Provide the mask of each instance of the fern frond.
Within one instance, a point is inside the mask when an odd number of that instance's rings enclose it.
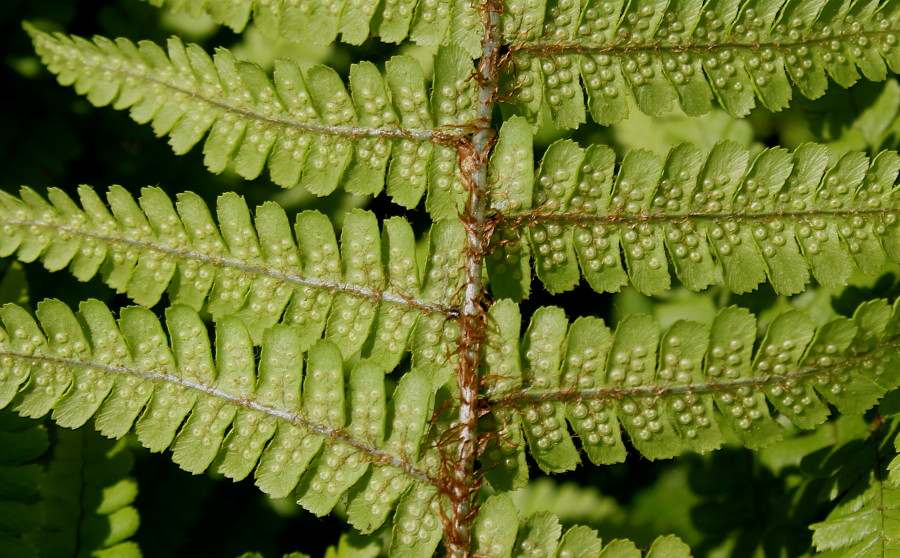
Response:
[[[821,492],[827,500],[837,504],[825,520],[811,525],[814,545],[818,551],[815,555],[830,558],[849,556],[864,558],[889,556],[900,550],[900,486],[886,476],[885,463],[896,455],[895,442],[898,424],[895,420],[876,427],[866,439],[856,439],[833,448],[823,456],[818,456],[819,463],[811,463],[811,459],[804,460],[805,469],[815,467],[813,474],[826,480]]]
[[[207,167],[216,174],[232,163],[236,172],[248,180],[260,175],[267,163],[272,181],[285,188],[301,184],[317,195],[327,195],[339,185],[356,194],[377,194],[387,182],[388,195],[404,207],[414,207],[430,183],[428,208],[436,218],[456,217],[464,202],[464,189],[456,165],[456,149],[463,127],[474,118],[474,85],[469,78],[474,70],[468,56],[456,47],[442,47],[435,59],[434,89],[429,99],[420,65],[409,56],[398,56],[387,62],[384,76],[368,61],[355,65],[350,72],[350,94],[334,69],[318,65],[305,74],[290,60],[278,60],[271,78],[256,64],[235,60],[229,51],[220,48],[212,58],[197,45],[184,45],[177,37],[170,38],[166,50],[147,40],[136,45],[128,40],[97,37],[92,42],[80,37],[45,33],[26,26],[44,63],[63,85],[72,85],[94,105],[130,110],[131,118],[140,123],[151,123],[157,136],[169,135],[174,152],[183,155],[206,136],[203,150]]]
[[[854,84],[861,74],[873,81],[885,80],[889,71],[900,72],[900,60],[896,47],[900,30],[900,12],[895,1],[816,0],[796,3],[786,0],[740,2],[733,0],[666,0],[558,2],[544,13],[543,4],[506,1],[505,5],[529,6],[517,13],[507,13],[505,31],[511,54],[505,64],[503,89],[513,110],[535,122],[540,114],[542,100],[546,102],[557,125],[572,128],[585,121],[583,83],[593,120],[604,125],[618,122],[628,116],[627,94],[633,97],[641,111],[655,116],[670,110],[676,101],[688,115],[696,116],[710,111],[714,99],[733,116],[745,116],[759,99],[767,109],[777,111],[787,107],[792,95],[792,83],[805,97],[816,98],[825,92],[830,78],[843,88]]]
[[[511,498],[505,494],[498,494],[487,499],[481,507],[474,521],[472,555],[490,558],[561,556],[584,558],[602,556],[606,558],[689,558],[691,554],[689,547],[675,536],[663,536],[656,539],[645,554],[638,550],[633,542],[625,540],[615,540],[603,545],[596,531],[583,526],[570,527],[564,534],[559,519],[548,512],[539,512],[519,521],[518,512]]]
[[[826,90],[829,77],[845,88],[863,76],[871,80],[885,80],[887,68],[898,72],[900,61],[894,52],[900,27],[900,12],[892,2],[836,0],[799,3],[784,1],[739,3],[734,1],[675,0],[535,2],[506,0],[499,6],[501,39],[512,55],[505,60],[502,90],[513,109],[535,121],[545,100],[557,125],[572,128],[585,121],[584,90],[593,119],[602,124],[615,123],[628,115],[625,95],[632,95],[642,111],[652,114],[664,113],[677,101],[690,116],[709,112],[714,99],[735,116],[746,115],[758,99],[770,110],[783,110],[791,99],[793,82],[806,97],[816,98]],[[483,33],[474,6],[466,1],[407,0],[378,4],[359,2],[279,2],[206,0],[187,4],[182,0],[148,0],[152,3],[197,14],[205,12],[236,30],[243,29],[252,14],[263,33],[319,44],[328,44],[341,32],[343,41],[359,45],[370,33],[389,42],[398,42],[408,36],[422,45],[457,44],[473,57],[479,56]]]
[[[207,13],[217,22],[228,26],[237,32],[242,31],[250,20],[267,36],[287,39],[295,42],[328,45],[335,41],[339,32],[344,43],[360,45],[370,36],[375,36],[386,42],[399,43],[408,37],[422,46],[454,44],[461,46],[474,58],[480,51],[483,29],[477,8],[468,0],[396,0],[384,3],[353,0],[303,0],[299,1],[267,0],[145,0],[156,6],[165,6],[174,11],[185,11],[195,16]]]
[[[518,337],[519,310],[509,301],[498,302],[490,309],[491,331],[485,350],[484,396],[490,400],[494,422],[483,459],[489,480],[505,488],[521,484],[524,447],[521,428],[531,454],[544,471],[558,472],[575,468],[580,458],[565,423],[569,422],[589,460],[600,465],[625,459],[620,422],[637,450],[650,459],[671,458],[685,449],[701,452],[717,449],[724,442],[720,425],[727,425],[745,446],[758,449],[780,439],[782,429],[771,413],[769,407],[801,428],[811,429],[829,417],[829,403],[845,414],[862,413],[888,391],[900,385],[900,301],[892,308],[883,300],[862,304],[852,319],[838,318],[818,327],[801,311],[785,312],[772,321],[761,341],[757,342],[756,318],[745,309],[731,306],[720,311],[711,326],[679,320],[660,336],[658,323],[649,315],[629,314],[612,333],[598,318],[580,318],[569,326],[563,311],[555,307],[539,308],[520,344]]]
[[[850,152],[831,164],[825,147],[807,143],[792,153],[780,148],[767,149],[751,160],[748,150],[731,141],[717,144],[707,156],[689,144],[677,145],[662,162],[650,151],[630,151],[616,172],[613,149],[594,145],[585,151],[569,140],[554,143],[547,151],[534,181],[534,194],[526,187],[514,210],[502,214],[488,267],[491,277],[501,277],[516,269],[527,270],[533,252],[536,273],[551,294],[570,290],[582,277],[598,292],[617,291],[629,281],[644,294],[657,294],[670,288],[669,260],[679,281],[694,291],[720,282],[736,293],[749,292],[768,279],[777,293],[792,294],[803,291],[811,276],[825,286],[843,286],[854,268],[871,275],[881,272],[887,262],[900,263],[900,191],[894,183],[900,170],[900,155],[885,151],[871,160],[864,153]],[[528,295],[528,273],[520,273],[520,282],[496,280],[494,296],[521,299]],[[513,160],[494,156],[493,164],[499,175]]]
[[[345,383],[343,359],[336,344],[320,339],[304,357],[302,339],[295,328],[278,325],[266,331],[258,361],[246,326],[237,318],[222,320],[216,327],[215,358],[204,325],[195,311],[185,306],[172,306],[166,312],[167,335],[152,311],[137,307],[123,309],[118,320],[98,301],[83,302],[77,315],[61,302],[48,300],[38,304],[37,321],[20,307],[9,304],[0,309],[3,328],[0,343],[0,408],[12,402],[18,413],[36,418],[52,411],[54,421],[63,426],[76,428],[95,416],[97,429],[108,437],[120,437],[134,429],[139,441],[154,452],[172,448],[173,460],[184,469],[197,474],[212,466],[235,481],[254,473],[258,487],[275,498],[294,494],[301,504],[319,515],[329,512],[343,495],[350,490],[349,522],[368,531],[378,527],[403,495],[400,505],[416,506],[419,515],[436,506],[438,455],[421,447],[432,414],[433,376],[420,369],[404,374],[393,394],[389,409],[383,369],[368,361],[357,363]]]
[[[137,531],[139,520],[137,509],[131,505],[137,494],[137,483],[128,476],[132,466],[132,458],[124,441],[115,442],[99,436],[96,432],[84,428],[74,431],[57,427],[52,457],[42,483],[42,501],[46,510],[46,522],[40,531],[34,534],[34,541],[43,556],[112,556],[124,558],[138,558],[142,555],[136,543],[128,540]]]
[[[47,430],[38,422],[22,418],[7,410],[0,410],[0,558],[38,558],[38,554],[33,535],[40,529],[45,519],[42,506],[38,500],[43,471],[40,465],[34,462],[44,454],[48,446]]]
[[[234,314],[246,322],[257,342],[263,330],[280,321],[300,327],[305,348],[322,335],[335,342],[346,358],[359,351],[390,371],[401,359],[417,320],[429,331],[443,327],[457,312],[458,289],[462,279],[457,260],[464,244],[462,225],[451,221],[438,222],[431,229],[432,251],[422,281],[415,256],[415,238],[409,224],[399,217],[386,220],[381,233],[374,214],[359,209],[347,215],[339,249],[330,220],[315,210],[298,214],[293,232],[283,208],[272,202],[258,207],[254,219],[241,196],[225,193],[217,203],[218,226],[200,197],[191,193],[180,194],[175,205],[160,188],[145,188],[138,203],[120,186],[107,191],[108,208],[92,188],[80,187],[80,206],[59,189],[49,189],[47,201],[26,187],[19,198],[0,192],[0,255],[14,255],[26,262],[38,259],[51,271],[69,267],[73,275],[83,282],[100,273],[106,283],[145,307],[155,305],[167,288],[173,304],[187,304],[198,310],[206,301],[215,321]]]

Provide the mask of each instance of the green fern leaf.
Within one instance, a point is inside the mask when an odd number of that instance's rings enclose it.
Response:
[[[230,163],[243,178],[256,178],[268,163],[271,179],[283,188],[301,184],[317,195],[328,195],[340,184],[352,193],[378,194],[387,180],[389,194],[406,208],[415,206],[425,189],[424,176],[430,176],[429,209],[436,218],[456,217],[464,191],[460,177],[453,178],[460,127],[474,118],[474,85],[469,78],[473,70],[470,58],[455,46],[441,48],[436,59],[435,87],[429,102],[420,66],[408,57],[395,57],[387,66],[387,80],[369,63],[356,64],[350,72],[350,94],[335,71],[318,65],[304,75],[292,61],[278,60],[271,79],[255,64],[236,61],[228,50],[221,49],[212,57],[196,45],[184,45],[177,37],[169,40],[166,51],[151,42],[112,41],[98,36],[91,42],[79,37],[44,33],[26,25],[41,58],[63,85],[72,85],[95,106],[111,105],[118,110],[127,109],[138,123],[151,123],[157,136],[169,135],[174,152],[183,155],[206,136],[203,150],[207,167],[214,173],[222,172]]]
[[[806,143],[792,154],[779,148],[763,151],[751,161],[747,150],[731,142],[718,143],[704,159],[699,150],[686,144],[675,147],[663,162],[647,151],[631,151],[614,176],[614,158],[609,147],[593,146],[584,151],[568,141],[554,143],[548,150],[538,174],[531,210],[503,214],[494,243],[494,261],[509,261],[524,267],[530,256],[521,237],[529,238],[534,252],[536,273],[551,293],[569,290],[578,283],[578,266],[588,283],[597,291],[618,291],[628,280],[644,294],[658,294],[670,288],[669,260],[679,281],[696,291],[715,283],[718,272],[724,276],[725,285],[737,293],[749,292],[768,279],[777,293],[794,294],[804,289],[811,276],[826,286],[843,286],[854,268],[872,276],[882,271],[887,262],[900,263],[900,239],[897,216],[900,211],[900,192],[894,184],[900,168],[900,155],[886,150],[870,161],[864,154],[851,152],[829,165],[825,147]],[[498,278],[494,295],[522,299],[528,291]],[[507,273],[508,267],[488,266],[489,273]]]
[[[553,144],[546,152],[537,176],[534,206],[561,207],[570,196],[576,185],[577,174],[568,173],[564,176],[561,170],[577,168],[584,153],[573,141],[561,141]],[[530,238],[535,257],[536,273],[551,294],[562,292],[573,288],[579,280],[579,274],[571,242],[566,242],[566,236],[571,236],[571,232],[563,233],[561,251],[551,250],[547,244],[548,235],[552,236],[558,227],[538,225],[530,228]]]
[[[474,553],[487,558],[511,558],[518,530],[518,513],[515,505],[509,497],[504,495],[498,495],[487,499],[481,506],[473,526]]]
[[[69,266],[76,278],[86,281],[99,272],[107,283],[146,307],[156,304],[167,289],[171,301],[199,309],[206,300],[215,321],[234,315],[243,320],[257,343],[265,329],[280,321],[298,326],[307,347],[323,335],[335,343],[345,357],[361,351],[389,371],[398,365],[418,318],[422,329],[441,331],[457,311],[453,305],[461,279],[449,255],[458,254],[464,242],[461,225],[449,221],[435,225],[432,236],[437,242],[423,284],[417,270],[413,234],[408,223],[397,217],[385,222],[383,239],[373,214],[358,210],[347,215],[339,249],[330,220],[318,212],[305,211],[296,218],[296,241],[283,208],[271,202],[258,207],[253,219],[243,199],[230,193],[219,198],[217,226],[204,202],[196,194],[182,194],[175,205],[159,188],[145,188],[138,203],[119,186],[108,190],[109,209],[91,188],[80,188],[81,208],[58,189],[48,191],[49,203],[25,187],[21,199],[0,193],[0,223],[4,228],[0,251],[4,255],[15,253],[23,261],[41,260],[51,271]],[[438,353],[429,352],[429,360],[440,360]]]
[[[302,490],[304,494],[300,501],[305,508],[318,515],[325,515],[337,504],[339,497],[355,484],[368,468],[359,453],[348,451],[345,446],[326,446],[314,475],[310,475],[302,479]],[[360,439],[367,439],[380,444],[384,436],[384,410],[386,397],[385,393],[383,373],[377,366],[366,363],[354,368],[350,377],[347,409],[351,415],[352,420],[347,430],[350,435]],[[269,361],[274,367],[278,361],[278,354],[269,355]]]
[[[404,456],[405,461],[415,462],[418,458],[419,450],[431,412],[433,401],[432,379],[425,373],[407,373],[401,380],[394,397],[393,418],[390,437],[385,442],[385,453]],[[370,533],[384,522],[389,512],[414,480],[400,467],[381,467],[373,469],[371,474],[356,492],[348,507],[348,521],[363,533]],[[415,531],[422,529],[420,524]]]
[[[456,221],[439,221],[433,225],[429,237],[430,245],[429,254],[424,271],[425,280],[422,287],[422,298],[439,306],[450,300],[458,300],[465,279],[464,272],[459,266],[465,246],[465,231]],[[458,360],[455,351],[460,332],[458,323],[439,313],[420,316],[411,340],[412,350],[412,362],[414,367],[428,370],[438,378],[441,370],[452,375],[452,368]]]
[[[546,555],[556,555],[560,538],[562,531],[562,527],[557,517],[545,512],[539,512],[523,520],[520,526],[516,542],[513,548],[513,556],[534,557]]]
[[[472,78],[473,70],[471,59],[458,49],[445,48],[438,51],[434,59],[434,74],[432,100],[435,124],[439,130],[449,131],[466,129],[473,121],[476,102],[476,92]],[[454,219],[464,210],[467,192],[463,182],[456,146],[444,144],[434,146],[429,166],[428,193],[426,200],[426,208],[436,219]]]
[[[884,300],[860,305],[853,319],[837,318],[818,328],[799,310],[781,314],[770,323],[760,343],[756,341],[756,320],[747,310],[731,306],[720,311],[711,326],[679,320],[660,336],[658,323],[647,315],[629,315],[612,334],[598,318],[580,318],[570,326],[564,342],[565,316],[559,308],[540,308],[534,315],[523,345],[524,371],[519,372],[497,348],[516,345],[514,329],[508,326],[513,312],[509,305],[495,305],[490,312],[493,335],[504,336],[488,342],[486,359],[493,373],[485,378],[487,396],[504,427],[491,429],[502,436],[485,453],[485,466],[500,464],[497,448],[508,446],[507,455],[523,451],[519,428],[524,429],[532,457],[544,471],[572,469],[578,461],[565,420],[574,429],[589,460],[598,464],[624,461],[620,422],[637,450],[649,459],[670,458],[687,448],[702,452],[719,448],[724,441],[719,425],[725,425],[749,448],[764,447],[780,439],[782,429],[769,410],[768,403],[798,427],[810,429],[825,421],[829,413],[826,403],[834,404],[843,414],[862,413],[888,391],[900,385],[897,348],[900,341],[900,302],[891,308]],[[516,486],[514,465],[487,477],[499,487]]]
[[[778,111],[788,106],[794,84],[804,96],[814,99],[825,93],[829,77],[842,87],[850,87],[862,74],[871,81],[885,80],[888,68],[896,73],[900,68],[895,46],[900,25],[900,13],[892,2],[813,1],[807,2],[754,2],[682,0],[587,1],[549,9],[546,18],[539,7],[535,13],[511,13],[505,17],[504,37],[513,54],[503,68],[504,91],[510,94],[509,107],[536,122],[543,99],[558,126],[572,128],[585,121],[580,80],[587,93],[587,103],[595,122],[606,125],[623,120],[629,112],[625,96],[632,96],[641,111],[655,116],[669,111],[676,101],[687,114],[695,117],[710,110],[714,99],[733,116],[745,116],[759,99],[768,110]],[[519,4],[510,0],[505,2],[508,10]]]
[[[528,363],[524,371],[523,378],[525,385],[548,386],[558,385],[563,343],[565,339],[566,321],[564,312],[558,308],[540,308],[534,315],[523,340],[522,353]],[[522,414],[523,426],[531,453],[541,468],[550,472],[560,472],[574,469],[579,462],[577,450],[565,430],[564,408],[556,406],[549,410],[533,408]]]
[[[240,33],[252,18],[258,28],[268,37],[287,37],[296,42],[329,45],[341,34],[341,41],[351,44],[362,44],[371,34],[387,42],[399,43],[408,37],[422,46],[453,44],[461,46],[473,56],[479,53],[483,32],[477,10],[468,1],[440,2],[433,0],[404,0],[383,4],[344,0],[291,2],[252,0],[225,1],[221,0],[203,0],[196,2],[181,0],[145,0],[156,6],[165,6],[174,11],[186,11],[192,15],[209,14],[214,20]]]
[[[522,318],[518,306],[507,300],[500,300],[490,309],[489,335],[483,347],[484,375],[488,397],[501,398],[505,395],[519,391],[523,382],[519,338]],[[497,489],[507,491],[523,487],[528,484],[529,474],[524,449],[524,440],[518,415],[513,409],[495,408],[493,412],[483,418],[480,426],[483,432],[495,432],[496,436],[489,437],[481,459],[487,480]]]
[[[61,302],[50,300],[38,304],[38,322],[18,306],[6,305],[0,311],[3,322],[0,377],[4,395],[0,407],[12,402],[18,413],[38,417],[52,410],[54,419],[75,428],[95,416],[98,429],[107,436],[118,437],[134,429],[140,442],[155,452],[171,447],[175,463],[196,474],[213,466],[236,481],[254,472],[258,486],[268,493],[281,498],[294,492],[301,502],[320,515],[329,511],[360,477],[369,479],[350,497],[350,520],[371,530],[381,525],[399,497],[411,486],[407,506],[436,506],[436,491],[415,488],[421,483],[433,488],[437,455],[421,448],[432,410],[433,378],[423,370],[406,373],[393,396],[390,411],[393,423],[387,438],[383,439],[386,402],[382,369],[367,361],[360,362],[351,373],[349,387],[344,385],[344,363],[338,346],[322,339],[308,349],[306,357],[299,333],[287,326],[277,326],[266,331],[258,366],[247,327],[237,317],[221,321],[216,328],[215,358],[205,328],[194,310],[178,305],[167,310],[166,333],[151,311],[136,307],[123,309],[117,324],[108,309],[97,301],[84,302],[77,316]],[[428,543],[438,544],[433,533],[437,523],[428,534]],[[347,409],[345,399],[355,406]]]
[[[440,507],[440,502],[437,498],[438,488],[419,484],[410,487],[399,501],[395,515],[390,550],[391,558],[427,558],[433,555],[443,535],[442,511]]]
[[[376,558],[379,554],[381,549],[378,542],[352,534],[342,534],[337,545],[329,546],[325,553],[325,558]]]
[[[497,144],[491,156],[490,173],[488,181],[491,208],[501,214],[519,212],[531,208],[534,188],[533,153],[531,127],[523,117],[513,117],[505,122],[500,130]],[[485,264],[492,281],[493,291],[499,296],[520,300],[528,296],[531,284],[530,255],[530,245],[526,242],[520,242],[510,229],[500,228],[495,233],[495,243],[504,246],[503,250],[494,250],[489,253]]]
[[[517,510],[510,497],[504,493],[489,497],[482,505],[475,519],[473,531],[473,554],[490,558],[522,558],[548,556],[583,558],[641,558],[642,554],[631,541],[615,540],[606,545],[602,544],[597,532],[583,526],[570,527],[564,534],[557,516],[544,512],[538,512],[519,522]],[[673,535],[656,538],[646,554],[647,558],[687,558],[691,556],[689,548],[679,539]]]

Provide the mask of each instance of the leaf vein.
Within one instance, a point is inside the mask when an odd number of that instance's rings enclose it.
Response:
[[[394,303],[429,314],[441,314],[450,318],[458,318],[459,312],[457,308],[407,297],[400,294],[365,287],[345,282],[306,278],[296,274],[265,267],[248,264],[232,258],[213,256],[194,250],[176,248],[156,243],[83,231],[74,227],[33,220],[9,220],[4,223],[12,226],[39,227],[101,241],[110,244],[122,244],[168,255],[184,260],[200,261],[221,268],[234,269],[272,278],[286,283],[324,289],[343,293],[375,302],[382,301]]]

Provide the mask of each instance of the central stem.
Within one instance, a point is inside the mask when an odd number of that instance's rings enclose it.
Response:
[[[459,360],[457,375],[460,402],[457,447],[459,456],[449,456],[453,461],[453,475],[449,492],[450,506],[445,543],[449,558],[467,558],[469,554],[473,508],[473,499],[478,488],[474,473],[477,454],[478,390],[478,373],[481,349],[486,324],[484,308],[483,261],[486,256],[490,235],[486,220],[488,197],[488,163],[494,137],[491,121],[499,78],[499,5],[493,0],[487,0],[477,6],[485,29],[481,56],[475,78],[478,85],[475,128],[470,140],[463,143],[458,147],[460,169],[468,191],[468,199],[461,219],[466,229],[465,271],[466,279],[462,311],[460,315]]]

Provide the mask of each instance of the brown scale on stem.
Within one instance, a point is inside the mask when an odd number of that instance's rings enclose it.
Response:
[[[445,548],[450,558],[468,558],[471,544],[471,524],[477,509],[473,500],[479,487],[479,477],[474,470],[478,451],[478,418],[483,413],[478,395],[481,352],[487,326],[486,300],[482,276],[482,268],[494,226],[487,216],[488,181],[487,170],[490,154],[494,144],[495,132],[490,126],[498,90],[501,53],[498,28],[501,5],[497,0],[487,0],[476,5],[485,31],[478,68],[472,78],[476,82],[478,94],[475,118],[466,139],[456,144],[460,169],[468,195],[466,206],[460,218],[466,230],[466,245],[463,264],[466,276],[462,309],[456,319],[460,330],[457,346],[458,361],[456,371],[459,403],[457,424],[453,427],[456,437],[448,446],[456,449],[456,455],[443,455],[442,471],[447,471],[447,483],[441,490],[449,504],[442,514]]]

